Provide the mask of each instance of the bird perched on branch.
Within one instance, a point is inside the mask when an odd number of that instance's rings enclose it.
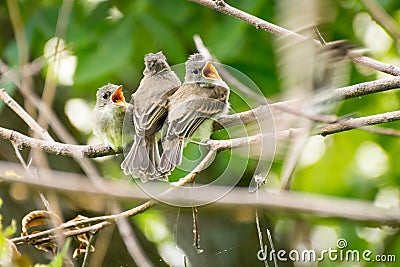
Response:
[[[132,95],[133,101],[133,110],[132,119],[135,129],[135,141],[125,159],[120,166],[126,174],[131,174],[135,177],[140,177],[142,181],[157,179],[166,179],[160,176],[157,170],[160,159],[158,148],[158,139],[156,135],[161,129],[167,116],[167,109],[169,97],[180,87],[181,83],[177,75],[171,69],[167,62],[165,57],[162,52],[146,54],[144,61],[145,65],[144,76],[136,92]]]
[[[229,108],[228,100],[230,90],[227,84],[222,80],[213,64],[205,59],[201,54],[195,54],[190,56],[186,63],[186,73],[184,83],[175,94],[171,96],[170,100],[166,125],[167,130],[162,142],[163,152],[160,163],[159,171],[163,174],[167,174],[182,162],[182,152],[184,139],[192,136],[207,119],[214,119],[227,113]],[[210,126],[209,132],[211,135],[211,123]]]
[[[110,146],[114,150],[116,151],[124,146],[123,142],[122,133],[124,117],[129,105],[125,100],[122,90],[122,86],[110,83],[98,89],[96,96],[97,102],[93,114],[93,118],[94,122],[93,127],[93,133],[99,137],[105,143]]]

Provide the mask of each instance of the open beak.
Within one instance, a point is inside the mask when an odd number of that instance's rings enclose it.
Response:
[[[122,86],[119,86],[113,93],[111,96],[111,100],[115,105],[122,106],[127,106],[127,104],[124,97],[122,89]]]
[[[216,69],[211,62],[208,62],[204,68],[203,68],[202,72],[202,76],[209,79],[220,80],[222,80],[218,73]]]

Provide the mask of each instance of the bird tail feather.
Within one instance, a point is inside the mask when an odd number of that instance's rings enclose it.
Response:
[[[169,173],[177,166],[181,164],[182,160],[183,139],[176,138],[174,139],[167,139],[163,144],[163,154],[162,154],[158,170],[160,173],[165,175]]]
[[[160,163],[160,158],[158,150],[157,140],[154,134],[150,136],[144,137],[136,136],[135,141],[125,159],[122,163],[121,167],[127,175],[131,174],[135,177],[140,177],[143,182],[150,180],[156,179],[160,179],[164,180],[166,178],[160,176],[157,170],[158,166]]]

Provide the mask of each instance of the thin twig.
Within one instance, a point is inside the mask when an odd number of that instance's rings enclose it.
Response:
[[[122,217],[116,220],[116,224],[120,235],[125,244],[125,246],[132,259],[133,259],[137,266],[145,267],[149,267],[153,266],[153,265],[146,255],[136,236],[134,231],[131,226],[128,219],[126,217]],[[115,202],[110,205],[112,205],[111,210],[115,214],[121,213],[122,211],[118,204]]]
[[[267,251],[264,249],[265,247],[263,240],[263,236],[261,228],[260,223],[258,212],[258,210],[256,207],[255,214],[256,229],[257,231],[260,248],[263,254],[261,254],[265,257],[264,264],[267,267],[269,267],[267,257]],[[258,194],[258,189],[257,192]]]
[[[0,99],[2,99],[6,105],[7,105],[22,119],[23,119],[28,126],[43,139],[49,141],[54,141],[52,137],[49,135],[47,131],[40,127],[32,117],[18,104],[15,100],[11,98],[5,90],[4,88],[0,88]]]
[[[335,91],[341,99],[349,99],[380,92],[388,90],[400,88],[400,77],[394,77],[368,82],[362,83],[335,89]],[[219,119],[219,122],[214,122],[214,130],[219,130],[224,127],[230,127],[239,125],[244,124],[248,124],[255,121],[257,117],[257,114],[262,114],[270,111],[267,109],[271,108],[272,110],[277,109],[280,107],[289,107],[302,100],[289,100],[270,104],[269,107],[266,105],[262,105],[254,109],[230,115],[225,116]]]
[[[17,79],[20,86],[23,90],[27,92],[32,93],[33,84],[33,80],[32,76],[28,75],[24,75],[23,67],[28,64],[29,58],[29,50],[28,43],[25,30],[22,19],[18,1],[16,0],[7,0],[7,5],[10,16],[10,20],[12,24],[17,46],[18,52],[18,70],[19,74]],[[25,103],[25,108],[28,113],[34,113],[35,111],[33,106],[29,103]]]
[[[359,97],[389,90],[394,89],[400,88],[400,77],[394,77],[382,79],[361,83],[340,88],[336,89],[335,91],[341,98],[346,99],[355,98]]]
[[[306,40],[307,38],[299,34],[266,21],[259,18],[255,16],[233,7],[229,5],[223,1],[203,0],[188,0],[194,2],[230,16],[237,18],[249,24],[254,26],[259,29],[269,32],[276,35],[294,40]],[[400,68],[396,66],[380,62],[376,60],[363,56],[359,57],[352,58],[353,62],[388,74],[396,76],[400,75]],[[317,40],[314,40],[316,44],[320,44]]]
[[[94,239],[97,232],[93,232],[89,234],[90,238],[89,236],[88,244],[86,244],[86,251],[84,255],[84,258],[82,263],[82,267],[87,267],[89,263],[89,256],[91,252],[91,248],[93,243],[94,243]]]
[[[193,226],[193,236],[194,240],[193,245],[196,250],[197,253],[200,254],[205,250],[201,249],[200,242],[200,235],[198,227],[198,212],[197,207],[192,207]]]
[[[336,133],[346,131],[353,129],[358,128],[369,125],[374,125],[378,124],[391,122],[393,121],[400,120],[400,111],[392,111],[394,112],[389,112],[368,116],[357,118],[349,118],[351,119],[341,121],[337,123],[326,126],[319,131],[319,135],[325,136]]]
[[[388,225],[394,227],[400,226],[400,209],[389,209],[375,206],[373,203],[364,201],[346,199],[323,195],[315,195],[306,193],[292,192],[281,192],[277,194],[270,192],[260,192],[258,199],[252,194],[248,194],[247,188],[235,188],[231,192],[215,202],[216,208],[220,205],[249,206],[258,206],[271,210],[285,211],[291,213],[310,213],[320,217],[327,217],[341,218],[358,221],[370,226],[377,226]],[[151,200],[131,210],[122,213],[118,215],[114,215],[95,217],[79,221],[64,223],[59,227],[22,237],[17,237],[10,240],[17,245],[27,245],[38,239],[47,237],[54,234],[58,231],[61,231],[65,237],[80,234],[87,233],[94,230],[98,230],[111,225],[117,219],[121,216],[132,216],[148,209],[157,204],[155,200]],[[225,192],[226,188],[222,188],[219,186],[211,186],[210,190]],[[71,227],[90,225],[73,231],[67,229]],[[201,201],[209,196],[196,196],[197,200]]]
[[[29,168],[25,162],[17,146],[13,143],[14,150],[17,157],[23,167],[28,175],[32,175],[33,176],[32,178],[36,180],[39,180],[37,176],[36,174],[35,176],[35,172],[31,172],[29,169]],[[40,191],[39,194],[41,201],[43,205],[46,209],[48,211],[52,211],[49,202],[46,198],[42,191]]]
[[[270,245],[271,247],[271,251],[276,251],[275,248],[271,234],[270,230],[267,227],[266,229],[267,237]],[[278,267],[277,258],[276,254],[274,252],[273,257],[274,267]]]
[[[400,137],[400,131],[395,129],[387,128],[372,126],[371,127],[367,126],[369,127],[364,127],[358,128],[361,130],[373,133],[390,136],[395,137]]]

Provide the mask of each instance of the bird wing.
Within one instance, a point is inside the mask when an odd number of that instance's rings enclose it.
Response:
[[[180,85],[179,79],[173,72],[169,72],[170,75],[165,74],[155,75],[147,78],[143,80],[136,94],[135,101],[136,105],[133,119],[137,128],[137,132],[140,134],[151,134],[156,132],[161,129],[167,115],[167,108],[169,97],[179,89]]]
[[[175,108],[170,114],[169,124],[170,128],[170,133],[180,137],[184,137],[184,138],[192,136],[193,134],[205,120],[211,118],[225,110],[227,104],[223,102],[214,99],[208,98],[201,98],[199,99],[193,99],[185,102],[181,105]]]
[[[135,114],[133,117],[135,126],[137,127],[137,133],[145,131],[152,133],[158,131],[161,127],[164,121],[167,114],[167,99],[163,99],[153,103],[143,110],[135,110]]]

